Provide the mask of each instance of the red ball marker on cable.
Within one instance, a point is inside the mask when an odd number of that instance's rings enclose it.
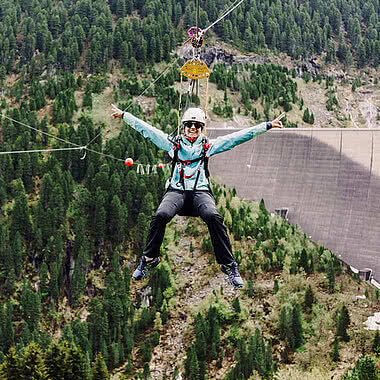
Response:
[[[160,169],[163,169],[164,166],[163,163],[159,163],[158,166]]]
[[[133,159],[131,158],[127,158],[125,161],[125,165],[129,167],[133,165]]]

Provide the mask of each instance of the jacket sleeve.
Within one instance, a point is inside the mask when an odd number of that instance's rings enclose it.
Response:
[[[173,145],[168,139],[168,135],[162,131],[154,127],[140,119],[127,112],[123,112],[123,120],[128,123],[131,127],[141,134],[143,137],[148,139],[154,143],[157,147],[164,150],[168,152],[172,150]]]
[[[210,157],[213,155],[226,151],[230,150],[238,145],[248,141],[261,134],[267,131],[267,124],[268,123],[264,122],[256,126],[248,128],[245,128],[233,133],[218,137],[210,142],[210,147],[206,155]]]

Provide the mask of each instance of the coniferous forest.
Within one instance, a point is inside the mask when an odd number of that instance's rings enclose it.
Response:
[[[171,134],[176,129],[181,95],[179,69],[185,60],[176,51],[187,39],[185,31],[196,23],[196,1],[185,0],[1,0],[0,5],[0,378],[13,380],[98,379],[193,379],[298,379],[297,374],[311,373],[309,378],[324,380],[327,372],[343,380],[379,380],[380,333],[362,329],[363,317],[380,310],[380,292],[357,278],[326,248],[310,240],[300,229],[266,210],[264,200],[253,204],[238,199],[236,192],[214,181],[213,189],[217,204],[227,226],[246,286],[239,295],[231,295],[224,282],[211,287],[208,281],[219,273],[205,226],[200,220],[189,218],[178,225],[170,223],[162,249],[162,263],[142,285],[131,282],[131,272],[142,254],[150,220],[165,190],[168,169],[157,164],[170,162],[168,157],[126,125],[110,120],[111,102]],[[295,61],[320,56],[326,65],[377,69],[380,63],[380,0],[356,0],[264,1],[246,0],[212,30],[212,37],[248,54],[285,54]],[[313,125],[314,115],[305,105],[297,87],[296,71],[271,62],[260,64],[215,64],[209,81],[224,95],[223,101],[211,104],[214,115],[228,119],[236,112],[228,95],[239,93],[239,112],[257,122],[270,119],[276,111],[302,110],[303,122]],[[171,373],[155,373],[159,355],[167,345],[170,330],[182,319],[184,347],[171,347],[183,355],[160,359],[171,368]],[[204,301],[185,305],[188,284],[180,269],[186,266],[200,268],[199,262],[205,264],[195,294],[209,285]],[[235,3],[228,0],[200,0],[200,28],[208,26]],[[312,77],[313,82],[324,82],[331,93],[327,109],[336,107],[333,77]],[[353,293],[366,292],[365,306],[351,303]],[[154,99],[154,106],[148,110],[136,100],[144,91],[146,99]],[[173,258],[182,250],[185,260],[179,265]],[[129,156],[136,164],[127,168],[123,161]],[[284,119],[284,127],[295,128],[298,124]],[[95,121],[95,113],[102,113],[104,122]],[[196,97],[192,101],[197,105],[203,100]],[[149,289],[148,303],[143,295]],[[305,74],[305,83],[312,79]]]

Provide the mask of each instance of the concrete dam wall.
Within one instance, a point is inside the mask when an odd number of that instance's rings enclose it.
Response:
[[[271,211],[281,208],[288,208],[289,223],[300,225],[302,230],[316,242],[320,242],[339,256],[347,263],[358,269],[371,268],[375,279],[380,281],[380,129],[362,130],[354,129],[284,129],[270,131],[227,152],[212,157],[209,165],[212,176],[221,178],[223,183],[230,187],[235,187],[239,196],[251,200],[264,199],[267,209]],[[208,129],[208,135],[210,139],[238,131],[235,129]]]

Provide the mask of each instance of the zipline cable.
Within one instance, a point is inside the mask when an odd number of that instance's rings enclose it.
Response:
[[[29,150],[18,151],[0,152],[0,155],[43,152],[65,151],[76,150],[84,150],[110,158],[115,160],[124,162],[124,160],[105,153],[91,149],[87,147],[101,134],[101,132],[97,134],[86,146],[82,146],[40,130],[36,128],[14,119],[6,115],[2,115],[7,119],[11,121],[19,124],[37,132],[43,135],[45,135],[54,139],[73,146],[75,147],[70,148],[55,148],[51,149]],[[202,35],[219,22],[240,5],[245,1],[243,0],[236,0],[232,7],[223,14],[217,20],[201,31]],[[166,74],[179,59],[181,57],[177,57],[146,89],[136,98],[136,100],[140,99],[162,76]],[[197,18],[196,35],[198,38],[199,26],[199,17],[200,9],[199,0],[197,0]],[[126,108],[123,112],[125,112],[133,105],[132,101]],[[187,41],[185,41],[184,46]],[[82,159],[84,159],[84,155]]]
[[[205,29],[201,31],[204,34],[211,28],[220,21],[224,18],[235,9],[245,1],[243,0],[238,0],[233,3],[237,5],[234,5],[219,18]]]
[[[30,150],[11,151],[5,152],[0,151],[0,155],[11,154],[31,153],[49,152],[60,151],[79,150],[84,150],[87,148],[84,146],[80,146],[82,147],[63,148],[42,149]]]
[[[140,99],[158,80],[170,70],[179,59],[180,57],[178,56],[159,76],[147,87],[145,89],[136,99],[136,101]],[[135,103],[131,102],[122,112],[127,112],[130,107]],[[87,145],[90,145],[101,133],[101,132],[97,134]]]
[[[11,118],[5,115],[4,116],[5,118],[24,126],[33,130],[37,131],[37,132],[55,139],[65,143],[68,144],[75,146],[79,148],[81,148],[83,147],[79,145],[63,139],[45,132],[33,127],[26,124],[17,120]]]
[[[124,162],[124,160],[120,159],[108,154],[91,149],[86,146],[81,146],[77,144],[71,142],[50,134],[33,127],[4,115],[4,117],[8,119],[21,125],[31,129],[67,144],[73,145],[75,147],[67,148],[62,148],[42,149],[30,150],[16,151],[0,152],[0,155],[11,154],[31,153],[50,152],[59,151],[82,150],[87,151],[101,155],[116,160]],[[85,157],[83,156],[82,160]]]

